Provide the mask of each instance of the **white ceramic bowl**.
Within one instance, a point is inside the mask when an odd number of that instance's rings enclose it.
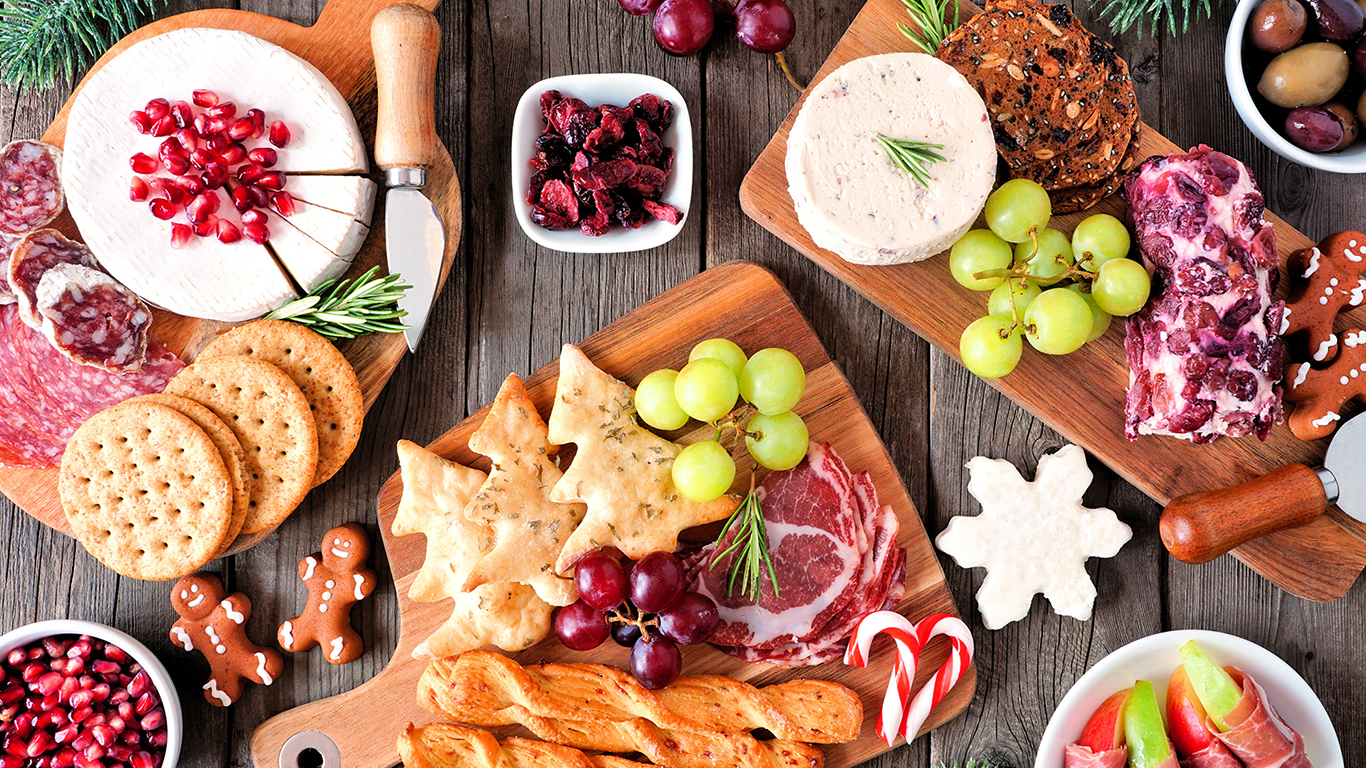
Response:
[[[167,742],[161,768],[173,768],[177,765],[183,738],[184,727],[181,707],[176,688],[164,666],[148,648],[131,636],[112,627],[92,622],[62,619],[38,622],[21,626],[0,636],[0,658],[13,649],[50,636],[87,635],[112,643],[125,651],[146,670],[161,698],[166,720]]]
[[[548,78],[529,87],[517,104],[511,135],[511,191],[514,210],[524,232],[534,241],[548,248],[570,253],[623,253],[648,249],[667,243],[681,231],[690,213],[693,167],[693,148],[690,115],[685,101],[679,91],[664,80],[643,74],[612,73],[570,75]],[[568,96],[579,98],[591,106],[612,104],[623,107],[636,97],[646,93],[652,93],[673,103],[675,111],[674,121],[661,137],[665,145],[675,151],[674,167],[667,180],[661,200],[682,212],[683,216],[677,226],[655,220],[633,231],[617,226],[601,237],[589,237],[577,229],[553,231],[542,228],[531,221],[530,208],[525,199],[528,185],[534,171],[529,162],[535,152],[534,141],[544,128],[539,102],[540,96],[545,90],[557,90]]]
[[[1253,97],[1252,89],[1255,85],[1248,82],[1243,63],[1243,51],[1248,46],[1246,30],[1250,14],[1262,0],[1239,0],[1227,33],[1225,48],[1225,64],[1227,85],[1235,108],[1245,124],[1257,138],[1281,156],[1306,166],[1331,172],[1347,174],[1366,173],[1366,141],[1360,140],[1341,152],[1323,154],[1310,152],[1295,145],[1280,132],[1280,126],[1273,126],[1261,112]]]
[[[1062,700],[1046,728],[1036,757],[1035,768],[1062,768],[1064,748],[1075,741],[1093,712],[1106,698],[1142,679],[1153,682],[1159,704],[1165,701],[1167,683],[1173,670],[1181,663],[1178,648],[1193,638],[1219,664],[1236,666],[1252,675],[1265,690],[1278,713],[1304,737],[1308,757],[1315,768],[1344,768],[1344,760],[1334,727],[1316,694],[1290,666],[1266,649],[1242,638],[1213,631],[1181,630],[1153,635],[1126,645],[1107,656],[1079,679]]]

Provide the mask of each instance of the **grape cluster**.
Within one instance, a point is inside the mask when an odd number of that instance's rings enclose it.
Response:
[[[984,213],[989,229],[969,231],[952,247],[949,267],[956,281],[972,291],[990,291],[988,314],[967,326],[960,339],[960,354],[967,369],[984,378],[998,378],[1014,370],[1023,352],[1022,335],[1037,351],[1052,355],[1067,355],[1105,334],[1113,316],[1130,316],[1147,304],[1152,280],[1142,264],[1128,258],[1132,238],[1123,223],[1109,214],[1096,214],[1080,222],[1071,236],[1047,226],[1051,217],[1051,200],[1041,185],[1022,178],[1003,183],[987,200]]]
[[[688,364],[680,371],[665,369],[652,372],[642,380],[635,394],[635,405],[640,418],[651,427],[662,430],[680,430],[692,418],[715,425],[718,433],[741,397],[758,411],[739,432],[744,435],[748,451],[759,465],[776,471],[794,468],[806,455],[809,437],[805,422],[791,410],[799,401],[805,389],[805,372],[798,358],[788,350],[766,347],[747,359],[743,350],[731,340],[719,338],[702,341],[691,350]],[[702,503],[721,497],[733,484],[737,468],[728,450],[715,438],[684,447],[672,466],[672,480],[680,492],[690,500]]]
[[[554,619],[555,632],[565,646],[582,652],[598,647],[610,635],[617,644],[631,648],[630,671],[642,685],[655,691],[668,685],[680,674],[682,662],[679,646],[704,642],[720,623],[716,604],[705,595],[685,590],[686,573],[680,560],[671,553],[653,552],[633,564],[629,571],[614,557],[600,549],[583,557],[576,565],[575,582],[581,599],[558,611]]]
[[[701,50],[710,40],[719,21],[734,21],[736,36],[747,47],[762,53],[778,53],[789,45],[795,34],[795,16],[784,0],[663,0],[617,0],[623,9],[633,15],[654,14],[653,33],[657,44],[666,52],[677,55],[691,55]]]

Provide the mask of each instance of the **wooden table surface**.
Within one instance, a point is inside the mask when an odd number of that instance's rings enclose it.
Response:
[[[613,0],[449,0],[437,13],[445,32],[438,74],[437,126],[459,169],[465,196],[465,239],[451,280],[436,306],[419,352],[404,360],[368,418],[360,448],[339,475],[314,493],[277,534],[253,550],[212,566],[255,603],[250,634],[266,642],[280,622],[297,614],[307,598],[294,569],[330,526],[356,519],[374,529],[376,493],[397,464],[393,446],[401,437],[425,444],[490,400],[508,371],[527,375],[556,355],[562,343],[580,340],[649,298],[712,265],[742,257],[767,265],[785,282],[850,380],[885,441],[933,537],[954,514],[976,514],[963,464],[976,454],[1007,458],[1032,473],[1039,455],[1062,444],[1058,436],[745,217],[736,201],[739,181],[798,97],[771,58],[751,52],[724,33],[701,55],[675,59],[655,47],[647,18],[628,17]],[[1076,678],[1110,651],[1135,639],[1167,629],[1196,628],[1233,632],[1270,648],[1303,675],[1326,703],[1347,755],[1366,753],[1366,646],[1358,640],[1366,618],[1366,589],[1358,587],[1337,603],[1317,604],[1284,594],[1228,556],[1201,568],[1176,562],[1161,548],[1156,529],[1158,506],[1104,468],[1097,466],[1087,503],[1113,507],[1136,535],[1117,557],[1089,564],[1100,593],[1092,622],[1058,618],[1037,598],[1029,618],[995,633],[983,628],[972,604],[983,571],[965,571],[941,557],[958,605],[973,622],[980,681],[976,698],[964,717],[873,764],[909,768],[986,757],[999,766],[1030,766],[1048,716]],[[682,234],[663,248],[626,257],[557,254],[534,245],[520,232],[508,199],[508,139],[514,103],[525,88],[548,75],[635,70],[665,78],[687,97],[698,139],[693,209]],[[336,668],[316,653],[287,654],[286,672],[273,687],[254,687],[231,709],[209,707],[198,690],[208,671],[202,659],[170,644],[169,585],[122,579],[98,564],[73,541],[40,525],[4,500],[0,515],[0,630],[41,619],[76,618],[115,624],[154,648],[180,683],[189,731],[181,765],[197,768],[249,765],[248,736],[262,719],[296,705],[349,690],[383,668],[399,635],[396,599],[382,554],[374,562],[383,586],[355,614],[368,650],[360,661]],[[1215,17],[1176,39],[1127,34],[1114,41],[1132,67],[1145,120],[1181,146],[1207,143],[1249,163],[1267,196],[1268,207],[1313,237],[1366,225],[1366,177],[1337,176],[1292,165],[1258,143],[1240,122],[1222,85],[1223,40],[1233,2],[1221,0]],[[799,79],[811,77],[860,8],[861,0],[792,0],[799,31],[787,54]],[[0,111],[7,138],[39,136],[70,91],[62,86],[43,93],[5,91]],[[244,0],[236,7],[310,24],[323,0]],[[166,14],[206,7],[210,2],[172,0]],[[1103,31],[1086,2],[1073,7],[1092,30]]]

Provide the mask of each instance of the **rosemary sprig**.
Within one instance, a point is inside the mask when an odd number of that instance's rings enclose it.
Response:
[[[918,29],[914,29],[904,23],[899,23],[898,28],[904,36],[917,45],[926,53],[934,55],[950,32],[957,28],[960,22],[960,14],[958,0],[902,0],[908,14]],[[952,6],[952,15],[950,20],[948,6]]]
[[[742,580],[740,593],[756,604],[760,600],[763,573],[766,569],[776,597],[780,593],[768,546],[766,526],[759,500],[752,487],[750,491],[728,519],[717,539],[719,544],[734,527],[737,532],[730,546],[713,557],[708,570],[714,569],[721,560],[734,553],[735,557],[731,565],[727,585],[727,597],[733,594],[737,578]]]
[[[162,3],[158,0],[4,0],[0,13],[0,78],[11,87],[52,88],[58,76],[67,81],[101,55],[118,40],[139,26],[143,17],[152,14]]]
[[[396,302],[411,285],[401,284],[401,275],[391,274],[381,278],[376,277],[380,268],[376,265],[354,281],[329,280],[319,285],[307,295],[269,313],[266,318],[286,320],[302,324],[330,339],[350,339],[363,334],[401,332],[407,327],[396,320],[408,314],[396,306]]]
[[[1178,35],[1178,19],[1181,33],[1187,32],[1192,21],[1197,21],[1202,17],[1208,19],[1211,15],[1212,0],[1101,0],[1099,18],[1106,21],[1112,33],[1120,34],[1136,26],[1141,38],[1146,26],[1155,36],[1165,23],[1168,33],[1173,36]]]
[[[944,145],[908,139],[896,139],[879,133],[876,138],[888,154],[894,165],[911,176],[923,186],[928,187],[931,180],[927,169],[930,164],[947,160],[935,150],[942,150]]]

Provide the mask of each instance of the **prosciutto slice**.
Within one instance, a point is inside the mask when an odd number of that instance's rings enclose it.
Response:
[[[1207,747],[1186,757],[1182,762],[1183,768],[1244,768],[1243,764],[1219,741],[1214,741]]]
[[[1252,678],[1236,668],[1229,667],[1228,671],[1242,688],[1243,696],[1226,720],[1240,721],[1239,725],[1224,733],[1216,732],[1216,736],[1246,768],[1312,768],[1306,755],[1303,738],[1282,719],[1272,706],[1263,688]]]
[[[1076,744],[1066,746],[1064,753],[1063,768],[1124,768],[1128,758],[1128,747],[1121,747],[1097,753],[1088,747]]]

